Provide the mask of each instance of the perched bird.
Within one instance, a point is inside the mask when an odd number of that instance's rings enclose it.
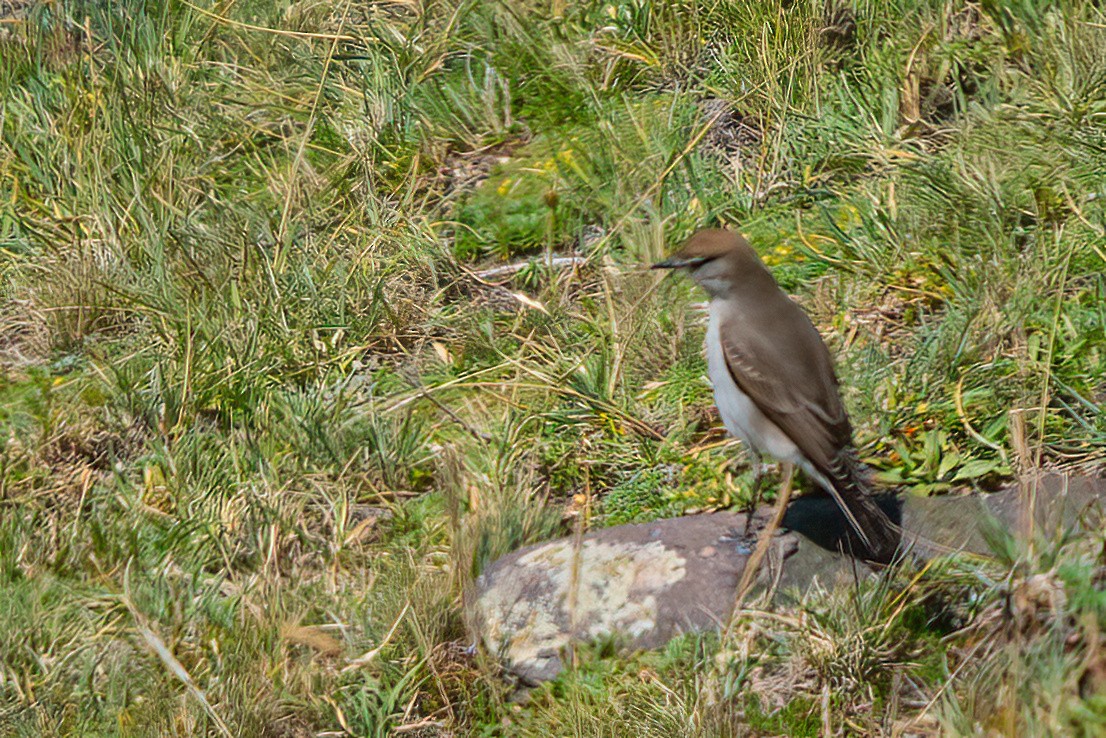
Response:
[[[886,564],[894,559],[902,534],[876,504],[853,445],[852,428],[841,398],[829,351],[810,319],[780,288],[748,242],[738,234],[722,229],[703,229],[694,234],[675,255],[652,266],[657,269],[684,269],[710,296],[706,351],[716,405],[727,430],[746,444],[757,459],[764,454],[801,468],[815,483],[831,495],[862,542],[861,557]]]

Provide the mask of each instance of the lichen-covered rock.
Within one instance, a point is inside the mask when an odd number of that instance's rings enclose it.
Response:
[[[569,644],[611,636],[630,649],[656,648],[683,632],[717,627],[728,619],[735,599],[737,585],[769,509],[759,510],[747,535],[745,515],[722,512],[597,530],[579,538],[560,539],[522,549],[492,563],[478,579],[470,600],[471,619],[485,648],[502,659],[511,671],[530,684],[554,678],[563,667],[562,655]],[[891,499],[880,504],[895,505],[893,518],[900,520],[915,554],[924,557],[953,550],[989,551],[983,531],[989,527],[1024,535],[1031,519],[1036,532],[1054,533],[1060,525],[1101,524],[1106,480],[1049,475],[993,494]],[[843,539],[846,521],[829,497],[807,496],[793,500],[784,523],[789,530],[779,533],[758,575],[758,582],[791,599],[802,596],[815,581],[825,588],[848,584],[872,573],[859,562],[834,552]]]
[[[477,580],[473,614],[485,647],[502,658],[512,671],[531,684],[554,677],[562,668],[562,652],[569,643],[613,636],[629,648],[656,648],[682,632],[715,627],[729,614],[740,575],[755,543],[756,527],[750,536],[744,535],[746,518],[742,515],[721,513],[596,530],[578,539],[562,539],[523,549],[494,562]],[[797,538],[780,534],[761,573],[762,579],[779,573],[781,560],[797,549]]]

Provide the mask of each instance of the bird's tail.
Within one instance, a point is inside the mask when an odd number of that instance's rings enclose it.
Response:
[[[892,563],[899,555],[902,538],[902,530],[898,521],[892,521],[875,499],[867,468],[856,456],[855,452],[850,449],[839,456],[837,462],[824,475],[827,482],[825,486],[847,519],[849,530],[841,542],[846,551],[860,558],[884,564]]]

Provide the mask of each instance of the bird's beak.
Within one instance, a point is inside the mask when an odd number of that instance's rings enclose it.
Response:
[[[681,257],[677,255],[651,265],[650,269],[675,269],[687,267],[692,268],[704,263],[705,259],[701,258],[691,258]]]

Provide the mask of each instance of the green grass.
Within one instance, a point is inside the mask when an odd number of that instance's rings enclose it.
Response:
[[[535,3],[82,2],[36,3],[0,27],[0,735],[390,735],[610,735],[871,734],[914,719],[952,733],[1098,734],[1106,712],[1086,680],[1097,662],[1103,615],[1100,538],[1001,548],[1008,558],[854,593],[816,596],[787,614],[808,627],[768,620],[748,636],[755,660],[709,639],[677,643],[658,655],[583,654],[580,667],[516,705],[488,655],[468,653],[461,589],[494,556],[584,525],[609,525],[748,503],[750,474],[736,445],[721,446],[700,351],[703,327],[692,286],[641,269],[701,224],[740,227],[819,325],[835,354],[862,450],[886,479],[924,495],[967,484],[987,490],[1020,469],[1050,465],[1098,469],[1106,452],[1106,16],[1094,1],[819,0]],[[1029,614],[1002,605],[1029,581],[1061,594]],[[477,276],[484,270],[529,259],[513,276]],[[974,602],[944,626],[951,595]],[[550,254],[581,256],[576,268],[549,267]]]

